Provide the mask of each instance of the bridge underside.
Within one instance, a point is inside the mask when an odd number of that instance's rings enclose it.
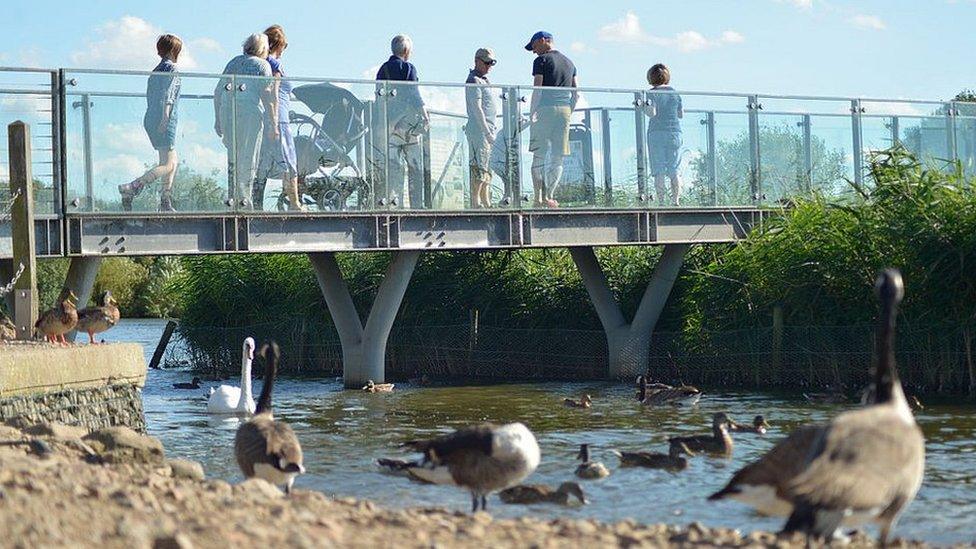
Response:
[[[386,250],[463,250],[591,246],[639,245],[730,242],[741,238],[766,215],[762,210],[751,208],[720,208],[712,209],[642,210],[562,210],[506,212],[413,212],[330,214],[254,214],[250,213],[174,214],[70,214],[64,223],[55,218],[35,220],[38,257],[75,256],[119,256],[248,253],[293,253]],[[9,224],[0,224],[0,258],[10,257],[11,244]]]

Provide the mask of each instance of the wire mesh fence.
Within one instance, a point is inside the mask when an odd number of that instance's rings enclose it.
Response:
[[[874,356],[874,327],[870,325],[739,329],[720,332],[654,332],[643,369],[654,380],[691,383],[705,387],[733,387],[814,389],[827,386],[855,391],[867,383]],[[417,376],[513,379],[577,380],[605,378],[609,367],[606,338],[602,330],[516,328],[460,323],[447,325],[398,327],[390,334],[386,355],[388,376],[394,379]],[[239,367],[241,342],[249,335],[259,341],[275,338],[282,347],[282,369],[299,374],[340,375],[342,371],[342,347],[332,325],[299,317],[273,323],[223,328],[181,326],[175,344],[171,346],[164,361],[165,367],[185,367],[214,372],[235,372]],[[974,325],[933,325],[929,326],[905,326],[899,329],[897,357],[903,383],[913,392],[936,393],[967,393],[976,385],[972,348]]]

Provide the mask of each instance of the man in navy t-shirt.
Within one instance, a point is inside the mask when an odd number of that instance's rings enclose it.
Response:
[[[538,88],[533,91],[530,109],[531,128],[529,149],[533,154],[531,173],[534,183],[534,207],[558,207],[558,203],[554,198],[555,190],[562,176],[564,157],[570,155],[569,140],[569,127],[571,115],[578,100],[578,80],[575,65],[564,55],[554,48],[552,35],[544,30],[534,33],[525,49],[538,55],[533,64],[533,85]],[[538,87],[568,88],[570,89],[542,90]]]
[[[386,132],[374,132],[375,138],[383,139],[385,133],[386,143],[373,143],[377,151],[388,150],[387,181],[391,182],[388,191],[379,184],[376,189],[377,198],[386,198],[392,202],[403,199],[404,165],[406,165],[410,209],[421,209],[425,206],[424,193],[423,149],[420,143],[429,126],[429,119],[417,85],[390,85],[394,93],[387,100],[386,122],[387,126]],[[417,82],[418,78],[416,67],[409,61],[412,50],[412,40],[407,35],[396,35],[391,42],[392,55],[379,69],[375,78],[379,81],[394,81]],[[380,154],[379,162],[386,162]],[[377,176],[377,184],[383,178]]]

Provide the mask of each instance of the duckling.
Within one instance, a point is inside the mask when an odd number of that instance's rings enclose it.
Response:
[[[112,328],[119,322],[120,314],[116,301],[110,291],[106,290],[101,295],[99,301],[100,305],[93,307],[87,307],[78,312],[78,322],[76,328],[79,331],[83,331],[88,333],[90,340],[90,344],[95,344],[94,334],[104,332]]]
[[[394,388],[395,384],[391,383],[376,384],[371,378],[367,383],[362,389],[364,392],[375,393],[388,392],[392,392]]]
[[[574,408],[582,408],[587,409],[592,406],[592,400],[590,394],[584,394],[579,401],[570,398],[566,398],[563,400],[564,406]]]
[[[185,390],[194,389],[199,389],[200,387],[201,379],[198,377],[193,377],[190,383],[181,382],[172,384],[175,389],[181,389]]]
[[[761,435],[765,434],[770,426],[765,420],[763,415],[756,415],[752,425],[744,425],[733,422],[729,425],[729,430],[733,432],[755,433]]]
[[[609,476],[610,472],[604,464],[600,462],[591,462],[590,457],[589,444],[581,444],[577,459],[580,459],[582,463],[576,468],[575,472],[576,476],[585,479],[597,479]]]
[[[703,394],[698,388],[688,385],[672,386],[661,383],[648,383],[644,376],[638,376],[637,381],[639,390],[637,396],[638,401],[645,406],[668,404],[675,405],[693,405],[697,404]]]
[[[295,477],[305,472],[301,444],[290,425],[273,417],[271,397],[280,355],[278,345],[272,341],[261,349],[260,355],[267,360],[264,382],[254,415],[250,420],[240,425],[235,435],[234,450],[239,467],[246,478],[258,477],[278,486],[284,485],[285,494],[290,494]]]
[[[671,443],[682,443],[693,451],[707,453],[727,457],[731,457],[733,446],[733,442],[729,432],[729,427],[733,422],[725,412],[720,412],[713,415],[713,435],[704,435],[681,437],[674,437],[668,440]]]
[[[574,482],[564,482],[555,490],[545,485],[519,485],[501,491],[499,495],[502,502],[510,504],[525,504],[552,503],[562,505],[571,505],[570,496],[574,496],[580,504],[587,504],[581,485]]]
[[[669,454],[645,452],[620,452],[615,450],[611,451],[620,459],[620,467],[639,467],[659,469],[665,469],[674,472],[686,469],[688,465],[688,460],[680,454],[684,453],[688,456],[696,455],[684,443],[678,442],[670,444]]]
[[[65,334],[74,329],[78,322],[78,312],[74,302],[78,299],[69,288],[64,288],[59,295],[57,305],[41,314],[34,326],[36,330],[44,335],[46,340],[53,343],[57,342],[59,336],[61,345],[67,345]]]

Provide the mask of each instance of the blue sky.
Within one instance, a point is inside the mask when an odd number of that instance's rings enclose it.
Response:
[[[416,61],[422,81],[457,81],[464,78],[476,46],[492,46],[501,60],[493,79],[499,83],[529,83],[532,56],[521,49],[530,33],[541,28],[554,32],[558,47],[574,59],[584,86],[642,87],[647,66],[659,60],[672,66],[675,87],[698,90],[937,99],[949,98],[962,88],[976,87],[972,52],[976,50],[976,0],[900,0],[845,2],[837,0],[763,0],[601,1],[531,2],[502,0],[481,3],[418,1],[395,4],[373,0],[350,2],[285,2],[170,0],[166,2],[74,2],[39,0],[10,2],[4,9],[0,65],[124,68],[150,70],[155,62],[153,43],[158,32],[172,32],[184,38],[190,57],[183,70],[218,72],[246,35],[275,22],[284,25],[291,43],[283,62],[292,75],[361,78],[388,56],[389,37],[400,31],[413,35]]]

